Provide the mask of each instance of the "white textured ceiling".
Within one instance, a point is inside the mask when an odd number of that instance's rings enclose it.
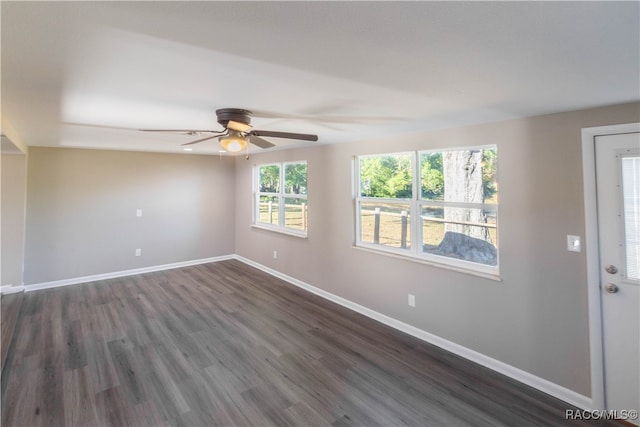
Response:
[[[1,1],[2,84],[2,125],[27,145],[180,152],[180,144],[195,137],[112,129],[105,127],[218,129],[214,110],[227,107],[246,108],[280,117],[254,117],[254,128],[319,134],[319,143],[339,143],[424,130],[473,124],[640,100],[640,3],[636,2],[22,2]],[[194,152],[218,153],[217,142],[194,145]],[[281,148],[310,145],[315,143],[272,139]]]

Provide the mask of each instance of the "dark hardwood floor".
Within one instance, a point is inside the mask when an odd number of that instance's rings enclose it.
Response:
[[[507,378],[290,285],[237,261],[227,261],[29,293],[25,294],[2,382],[2,426],[124,425],[149,426],[176,425],[279,426],[362,425],[373,426],[534,426],[581,425],[563,420],[567,404]]]
[[[0,340],[0,372],[4,367],[9,347],[17,321],[23,297],[23,292],[11,294],[2,295],[0,305],[0,319],[1,323]]]

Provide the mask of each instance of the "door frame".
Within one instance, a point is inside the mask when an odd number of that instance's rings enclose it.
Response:
[[[591,382],[591,395],[593,409],[605,410],[604,355],[602,321],[602,295],[600,291],[600,255],[599,251],[596,178],[595,137],[600,136],[636,132],[640,132],[640,123],[625,124],[582,128],[582,151],[585,221],[585,242],[584,246],[586,255],[589,325],[589,338]]]

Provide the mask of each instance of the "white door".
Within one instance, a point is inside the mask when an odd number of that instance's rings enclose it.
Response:
[[[598,219],[598,230],[600,250],[600,285],[602,309],[603,348],[606,410],[640,410],[640,133],[624,134],[597,136],[595,140]],[[629,421],[638,424],[638,418]]]

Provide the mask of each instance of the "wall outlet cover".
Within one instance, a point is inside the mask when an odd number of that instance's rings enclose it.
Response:
[[[581,252],[581,241],[580,236],[574,235],[567,235],[567,249],[568,251],[577,252]]]

